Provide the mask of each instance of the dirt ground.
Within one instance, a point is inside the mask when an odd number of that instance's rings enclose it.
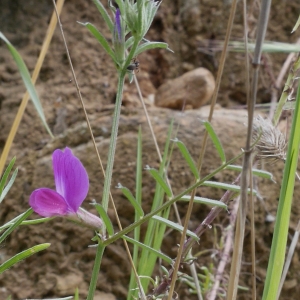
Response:
[[[57,28],[36,85],[49,124],[55,135],[55,139],[51,140],[42,126],[30,102],[16,136],[10,156],[16,155],[19,173],[15,186],[1,205],[0,214],[1,225],[28,208],[28,197],[34,189],[43,186],[54,187],[51,166],[51,154],[55,148],[72,147],[89,171],[91,187],[88,198],[101,200],[102,176],[94,161],[94,155],[81,107],[73,83],[60,32]],[[139,56],[140,71],[137,75],[162,150],[170,118],[180,120],[182,126],[179,135],[187,145],[193,155],[197,156],[203,131],[197,123],[197,118],[205,116],[205,111],[187,111],[183,118],[181,113],[154,107],[153,100],[156,89],[167,80],[178,76],[197,67],[206,67],[216,76],[220,54],[220,43],[224,39],[230,7],[229,1],[188,0],[164,0],[148,34],[147,39],[167,42],[175,54],[162,50],[152,50]],[[15,254],[38,243],[52,242],[51,248],[34,256],[0,276],[0,298],[5,299],[9,295],[16,299],[66,296],[72,294],[75,287],[79,286],[82,299],[86,295],[96,250],[86,247],[91,244],[92,233],[60,219],[56,219],[43,226],[22,227],[12,234],[0,248],[0,263]],[[112,111],[115,98],[117,78],[114,66],[95,39],[77,21],[94,23],[108,39],[109,33],[92,1],[78,0],[66,0],[61,18],[78,81],[97,142],[105,158],[109,141]],[[53,9],[51,1],[42,0],[20,1],[1,0],[0,5],[0,30],[20,52],[31,72],[35,65]],[[220,135],[228,157],[236,155],[244,145],[245,129],[245,71],[243,54],[229,52],[218,98],[220,107],[215,116],[216,131]],[[113,187],[119,182],[125,182],[127,187],[134,190],[134,163],[137,127],[142,123],[145,136],[143,162],[155,167],[158,162],[135,87],[126,82],[115,166]],[[275,215],[283,163],[267,167],[274,174],[277,184],[264,180],[258,181],[259,190],[265,201],[257,201],[256,211],[257,275],[258,292],[261,296],[274,224],[266,221],[267,213]],[[0,153],[3,147],[25,90],[16,67],[4,44],[0,42]],[[97,287],[99,291],[112,294],[118,299],[125,299],[130,269],[122,243],[120,241],[107,248],[103,261]],[[300,5],[297,1],[285,1],[275,0],[272,4],[267,40],[294,43],[298,36],[290,33],[298,17]],[[264,54],[258,93],[258,103],[269,103],[274,83],[287,54]],[[300,274],[299,249],[298,245],[281,299],[298,299]],[[192,181],[177,153],[171,165],[170,178],[176,192],[189,185]],[[124,200],[118,191],[114,191],[116,202],[120,207],[120,217],[124,227],[131,223],[133,210]],[[255,37],[259,3],[251,0],[248,4],[249,37]],[[250,242],[246,241],[241,285],[250,286]],[[242,0],[238,6],[231,40],[243,40]],[[176,234],[167,236],[162,250],[175,257],[179,238]],[[221,255],[221,250],[215,255],[202,255],[197,262],[199,267],[210,264],[217,265]],[[147,187],[143,190],[145,210],[149,209],[154,188],[146,174]],[[195,208],[191,222],[191,229],[206,216],[208,208]],[[216,152],[210,151],[202,172],[208,172],[217,167]],[[213,234],[208,233],[203,237],[199,250],[216,248]],[[292,211],[291,236],[298,221],[300,206],[296,200]],[[203,189],[200,196],[219,199],[223,193],[210,189]],[[235,175],[226,171],[213,180],[231,182]],[[182,285],[178,291],[181,299],[197,299],[189,295],[187,286]],[[225,213],[216,223],[220,234],[228,219]],[[250,299],[247,292],[240,292],[239,299]],[[183,218],[187,206],[181,204],[179,210]],[[300,194],[297,185],[295,198]],[[109,211],[114,223],[113,213]],[[250,236],[247,230],[246,240]]]

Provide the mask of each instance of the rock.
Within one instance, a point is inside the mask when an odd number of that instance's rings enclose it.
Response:
[[[211,97],[213,93],[215,86],[215,81],[213,76],[211,72],[204,68],[198,68],[188,72],[177,78],[169,81],[160,86],[157,91],[155,98],[155,105],[161,107],[171,108],[176,109],[195,109],[200,107],[207,103]]]

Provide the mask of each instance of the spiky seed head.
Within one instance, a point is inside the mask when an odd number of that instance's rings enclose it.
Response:
[[[284,160],[286,159],[286,142],[285,135],[277,128],[273,126],[270,120],[266,119],[259,115],[254,119],[253,126],[253,141],[256,142],[255,147],[256,153],[256,157],[262,159],[275,160],[279,159]]]

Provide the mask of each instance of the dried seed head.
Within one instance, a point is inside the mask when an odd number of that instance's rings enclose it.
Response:
[[[286,150],[285,152],[286,144],[285,135],[278,129],[274,127],[268,119],[264,119],[262,116],[258,115],[254,120],[253,125],[253,141],[256,142],[255,148],[256,152],[256,157],[262,159],[276,160],[279,159],[285,160],[286,156]]]

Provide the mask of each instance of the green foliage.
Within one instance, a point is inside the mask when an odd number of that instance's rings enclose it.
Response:
[[[135,213],[139,215],[140,217],[144,216],[144,212],[143,212],[142,208],[139,203],[134,197],[128,188],[124,187],[119,183],[117,187],[118,188],[122,191],[123,195],[128,199],[133,206],[135,210]]]
[[[6,184],[7,181],[11,171],[13,167],[16,160],[15,156],[10,162],[3,175],[0,181],[0,205],[1,203],[10,189],[15,180],[16,177],[18,172],[18,168],[16,168],[11,177],[7,185]]]
[[[106,228],[109,235],[110,236],[111,236],[115,233],[114,232],[113,226],[109,217],[108,217],[107,213],[101,204],[97,203],[92,203],[92,205],[94,205],[96,209],[99,214],[99,215],[104,223]]]
[[[278,208],[272,242],[272,244],[264,290],[263,296],[262,300],[271,300],[276,299],[279,287],[285,256],[288,232],[289,228],[291,208],[295,182],[295,173],[297,169],[297,165],[300,143],[300,84],[298,88],[296,100],[296,106],[293,118],[292,126],[289,141],[287,155],[281,188]]]
[[[226,158],[224,150],[222,145],[219,139],[212,126],[209,122],[205,121],[203,123],[207,131],[210,136],[210,137],[213,142],[216,149],[217,150],[223,164],[224,163],[226,162]]]
[[[7,270],[19,262],[31,256],[36,253],[46,249],[52,244],[49,243],[44,243],[46,244],[42,244],[34,246],[17,254],[11,258],[0,265],[0,274]]]
[[[28,70],[22,58],[18,52],[14,47],[7,39],[1,31],[0,34],[0,39],[2,39],[6,44],[12,56],[15,61],[20,73],[27,90],[31,98],[40,118],[46,129],[51,137],[53,137],[53,136],[49,127],[48,126],[42,107],[41,103],[34,86],[32,83],[30,75]]]
[[[180,141],[177,138],[173,140],[175,142],[183,157],[187,163],[191,171],[196,179],[198,180],[200,179],[200,175],[199,174],[198,169],[193,159],[188,150],[184,144],[184,143]]]
[[[31,208],[26,211],[26,212],[22,214],[17,217],[14,223],[11,223],[11,224],[7,230],[0,236],[0,244],[9,236],[11,232],[15,229],[26,219],[33,213],[33,210]]]

